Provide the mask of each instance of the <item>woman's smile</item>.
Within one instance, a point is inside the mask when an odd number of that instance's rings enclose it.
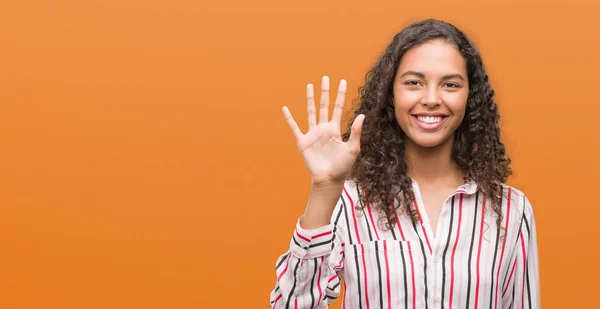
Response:
[[[445,123],[448,118],[448,116],[442,115],[435,115],[431,116],[427,115],[411,115],[411,117],[415,122],[418,126],[424,130],[430,131],[435,130],[439,128]]]

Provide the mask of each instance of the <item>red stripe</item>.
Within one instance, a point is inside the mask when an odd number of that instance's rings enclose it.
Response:
[[[298,308],[298,298],[295,298],[295,302],[294,307],[296,309]]]
[[[281,277],[285,274],[287,270],[289,265],[289,261],[291,257],[291,253],[288,257],[286,264],[286,266],[283,271],[279,276],[277,279],[278,283],[280,281]]]
[[[342,267],[343,259],[343,257],[335,268],[334,266],[334,271],[337,267],[337,269],[341,269]],[[340,254],[343,254],[343,251],[341,251]]]
[[[352,199],[344,186],[343,189],[350,203],[350,207],[352,211],[352,215],[354,223],[355,231],[357,239],[357,244],[361,244],[360,236],[359,232],[356,218],[355,211],[354,203]],[[365,293],[367,292],[366,289],[366,283],[367,285],[366,276],[366,264],[364,260],[364,253],[363,255],[363,265],[365,280]],[[367,306],[368,304],[368,295],[367,297]]]
[[[357,238],[357,243],[361,244],[360,235],[358,229],[357,221],[356,219],[354,205],[353,201],[350,196],[346,190],[345,186],[343,189],[351,205],[352,215],[354,223],[355,231]]]
[[[310,242],[310,239],[307,238],[299,234],[299,233],[296,229],[296,235],[302,239],[308,242]]]
[[[416,307],[416,289],[415,284],[414,265],[412,256],[412,252],[410,242],[408,242],[409,255],[411,264],[412,282],[413,300],[413,309],[417,308]]]
[[[320,237],[332,234],[332,231],[327,231],[329,232],[326,232],[312,236],[311,239],[315,239]]]
[[[389,267],[387,251],[387,246],[385,241],[383,241],[384,251],[386,267],[387,287],[388,305],[388,309],[391,309],[391,303],[390,280]]]
[[[403,241],[405,241],[405,239],[402,228],[401,227],[399,218],[396,212],[395,215],[397,221],[397,225],[399,229],[400,234]]]
[[[514,263],[508,280],[504,288],[502,296],[503,298],[505,294],[508,289],[508,285],[509,286],[517,263],[516,258]]]
[[[524,304],[525,304],[524,300],[525,290],[526,268],[527,270],[526,261],[527,261],[526,257],[526,253],[524,241],[522,232],[520,232],[520,238],[522,247],[523,261],[523,276],[522,295],[522,309],[524,309]]]
[[[452,301],[453,297],[454,277],[454,261],[455,253],[459,239],[462,217],[462,212],[463,194],[461,194],[460,197],[459,210],[459,214],[457,232],[456,241],[455,241],[451,257],[451,280],[450,291],[449,308],[452,309],[453,302]]]
[[[485,209],[486,197],[485,194],[482,203],[482,214],[480,228],[480,234],[478,250],[477,261],[477,266],[476,270],[477,276],[476,286],[475,303],[474,308],[478,307],[479,286],[480,280],[480,263],[481,247],[483,235],[484,219],[485,213]]]
[[[368,210],[371,222],[376,235],[376,239],[379,240],[379,236],[377,230],[377,228],[374,222],[370,206],[370,203],[367,203],[367,210]]]
[[[366,304],[366,308],[368,309],[369,307],[368,287],[368,283],[366,265],[364,250],[364,247],[362,243],[361,244],[362,262],[363,266],[364,282],[364,287]]]
[[[337,278],[337,274],[335,275],[334,275],[328,279],[328,283],[329,283],[336,278]]]
[[[415,283],[414,266],[412,254],[411,246],[410,242],[407,242],[410,261],[411,267],[412,282],[413,302],[413,309],[417,308],[416,307],[416,292]],[[397,225],[399,229],[399,231],[403,241],[405,241],[404,233],[403,233],[397,213],[395,213],[395,216],[397,221]]]
[[[321,267],[319,267],[317,282],[318,282],[319,296],[319,300],[317,302],[317,308],[318,306],[318,305],[322,299],[322,291],[320,283],[321,273]],[[322,256],[321,259],[321,263],[325,262],[324,261],[324,256]]]
[[[424,234],[428,248],[430,252],[430,254],[432,254],[432,250],[425,228],[423,224],[422,217],[419,210],[418,205],[415,197],[414,204],[419,216],[419,220],[423,234]]]
[[[505,249],[506,241],[508,233],[508,229],[510,217],[510,210],[511,194],[511,190],[510,186],[508,190],[507,205],[507,212],[506,216],[505,233],[501,254],[497,274],[496,290],[495,297],[495,306],[497,309],[498,296],[498,292],[499,278],[500,270],[502,265],[503,257]]]
[[[279,299],[281,299],[282,295],[281,293],[276,299],[273,305],[273,309],[275,309],[275,307]]]

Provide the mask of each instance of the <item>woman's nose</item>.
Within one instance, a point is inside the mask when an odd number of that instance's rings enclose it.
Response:
[[[441,98],[436,87],[428,87],[421,101],[422,106],[423,105],[432,106],[440,105],[442,102]]]

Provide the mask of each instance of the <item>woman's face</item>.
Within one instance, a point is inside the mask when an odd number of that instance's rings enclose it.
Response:
[[[408,138],[407,143],[413,143],[423,147],[434,147],[446,143],[453,143],[454,133],[461,123],[464,117],[469,90],[466,69],[466,61],[455,47],[441,40],[433,40],[412,48],[404,54],[399,65],[393,85],[395,113],[396,119],[401,128]]]

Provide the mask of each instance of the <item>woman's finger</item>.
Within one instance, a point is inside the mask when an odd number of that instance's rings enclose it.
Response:
[[[349,145],[352,149],[356,149],[360,152],[360,141],[365,115],[361,114],[357,116],[352,124],[351,130],[351,134],[348,141]]]
[[[332,118],[331,120],[339,126],[341,121],[342,114],[345,101],[345,97],[347,88],[347,84],[346,80],[342,79],[339,85],[337,94],[334,108]]]
[[[319,115],[319,124],[328,122],[329,110],[329,77],[325,76],[323,76],[321,86],[320,108]]]
[[[294,120],[287,106],[283,106],[282,111],[285,119],[288,125],[292,131],[297,141],[303,136],[303,135],[300,129]]]
[[[308,84],[306,88],[307,105],[308,123],[308,131],[312,130],[312,128],[316,126],[316,110],[314,98],[314,87],[312,84]]]

